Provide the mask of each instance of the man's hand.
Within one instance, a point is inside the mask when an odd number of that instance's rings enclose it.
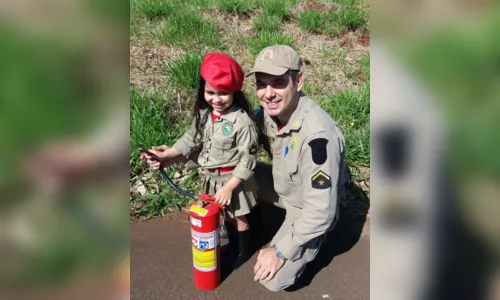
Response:
[[[227,206],[231,203],[232,191],[233,191],[230,187],[226,186],[225,186],[218,190],[214,196],[215,200],[216,198],[215,202],[222,206]]]
[[[167,168],[176,162],[174,160],[175,154],[172,150],[174,149],[164,145],[160,146],[155,146],[151,148],[153,149],[147,150],[156,156],[149,155],[148,153],[142,153],[140,157],[141,160],[147,160],[147,162],[153,170],[157,170],[161,168]]]
[[[283,265],[285,261],[277,257],[274,248],[268,247],[260,250],[257,260],[257,262],[254,268],[254,281],[264,280],[265,281],[270,281],[274,277],[277,272]]]

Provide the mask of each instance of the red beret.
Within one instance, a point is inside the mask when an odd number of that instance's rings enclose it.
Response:
[[[218,53],[210,53],[205,56],[201,66],[200,74],[208,84],[218,91],[229,93],[233,93],[241,90],[244,79],[244,73],[240,65],[230,56]]]

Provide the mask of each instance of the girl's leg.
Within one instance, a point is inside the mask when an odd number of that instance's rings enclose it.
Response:
[[[223,246],[221,250],[221,254],[223,258],[227,258],[238,254],[238,231],[235,219],[233,219],[229,216],[227,212],[225,212],[224,215],[224,226],[226,231],[228,242],[227,244]]]
[[[239,216],[235,218],[236,220],[237,230],[240,231],[244,231],[249,229],[249,225],[246,216]]]
[[[238,216],[234,219],[236,219],[236,224],[238,239],[238,246],[239,252],[237,260],[234,268],[237,268],[246,262],[251,257],[253,253],[252,249],[254,248],[252,236],[252,233],[249,226],[246,216]]]

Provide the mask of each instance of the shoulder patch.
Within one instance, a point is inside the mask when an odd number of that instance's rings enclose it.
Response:
[[[252,143],[249,148],[249,154],[254,155],[257,153],[257,146],[253,143]]]
[[[311,148],[312,152],[312,159],[315,164],[320,165],[326,162],[327,158],[327,150],[326,145],[328,144],[328,140],[324,138],[318,138],[313,140],[308,143]]]
[[[325,173],[321,171],[318,171],[317,173],[313,175],[311,180],[312,186],[313,188],[318,189],[326,189],[331,187],[331,181],[330,176],[329,176]]]

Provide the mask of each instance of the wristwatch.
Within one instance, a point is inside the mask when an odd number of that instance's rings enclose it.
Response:
[[[277,257],[280,259],[287,260],[285,256],[284,258],[284,255],[277,249],[275,245],[273,245],[273,248]]]

